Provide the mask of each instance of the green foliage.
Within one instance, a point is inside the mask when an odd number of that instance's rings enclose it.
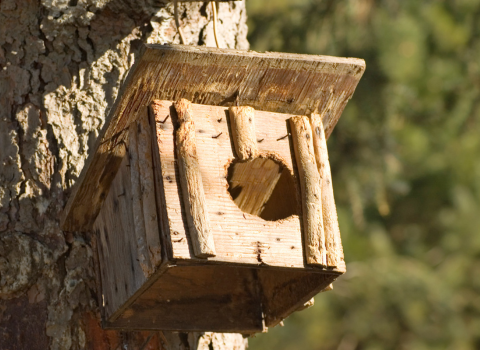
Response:
[[[341,350],[368,349],[478,349],[480,343],[480,206],[480,0],[310,0],[247,0],[251,44],[253,50],[293,52],[365,58],[367,70],[329,141],[335,193],[347,263],[347,273],[334,284],[334,291],[319,295],[313,308],[294,315],[285,321],[285,327],[278,327],[251,340],[251,349],[337,349]]]

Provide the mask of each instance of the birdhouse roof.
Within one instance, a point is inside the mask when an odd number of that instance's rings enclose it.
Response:
[[[331,134],[346,104],[351,97],[365,69],[365,63],[362,59],[311,55],[247,51],[176,45],[147,45],[129,73],[119,92],[118,96],[107,117],[104,126],[67,203],[62,219],[62,228],[67,231],[90,231],[124,155],[129,125],[137,120],[140,110],[155,100],[177,100],[183,97],[197,104],[227,106],[237,103],[253,107],[257,110],[302,115],[317,112],[322,115],[327,137]]]

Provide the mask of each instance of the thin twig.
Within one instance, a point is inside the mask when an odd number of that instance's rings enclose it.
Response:
[[[211,1],[213,16],[213,26],[214,36],[217,48],[221,47],[219,45],[217,34],[217,16],[216,1]]]
[[[181,29],[180,26],[178,14],[178,0],[174,0],[174,14],[176,26],[180,37],[180,41],[182,45],[185,45],[185,41],[186,42]]]

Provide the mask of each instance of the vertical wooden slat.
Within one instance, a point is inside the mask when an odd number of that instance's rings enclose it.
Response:
[[[162,260],[161,251],[161,245],[155,195],[155,189],[153,169],[152,147],[151,140],[151,129],[149,123],[147,106],[142,109],[142,114],[138,121],[137,132],[137,145],[140,175],[141,194],[147,245],[151,263],[155,267],[159,266]]]
[[[159,112],[164,106],[162,101],[153,101],[149,107],[148,112],[152,138],[151,139],[151,145],[154,171],[155,191],[155,195],[157,207],[157,216],[159,220],[159,225],[162,242],[162,253],[165,259],[171,258],[172,254],[172,243],[170,233],[169,219],[168,217],[165,199],[164,182],[163,175],[165,164],[161,162],[162,152],[166,152],[162,147],[163,123],[166,117],[161,113]],[[166,116],[170,117],[169,112]],[[169,102],[168,106],[170,107],[171,103]]]
[[[344,258],[336,208],[334,198],[330,166],[328,157],[328,153],[325,134],[321,116],[313,113],[310,117],[311,128],[313,132],[313,145],[314,145],[316,161],[320,176],[321,184],[322,203],[323,225],[324,225],[327,263],[328,267],[338,267],[344,269]]]
[[[143,209],[140,176],[140,169],[138,149],[138,124],[135,122],[129,126],[129,141],[127,153],[130,161],[130,174],[131,178],[133,210],[134,226],[134,234],[136,239],[139,263],[146,277],[149,276],[153,271],[146,240],[146,234]]]
[[[232,132],[232,136],[237,156],[241,160],[246,160],[254,158],[258,155],[257,141],[256,138],[254,116],[255,112],[254,108],[247,106],[233,106],[229,108],[229,114]]]
[[[320,178],[316,164],[315,155],[312,139],[312,132],[308,118],[304,116],[299,116],[290,118],[291,129],[296,161],[300,180],[302,201],[305,250],[307,264],[321,265],[326,266],[324,230],[323,225],[321,195],[321,187]]]
[[[204,258],[216,256],[213,237],[210,228],[206,207],[203,183],[198,162],[196,147],[195,131],[195,127],[193,119],[191,102],[185,99],[183,99],[174,103],[178,118],[179,126],[176,132],[176,147],[183,199],[186,211],[188,226],[195,256],[199,258]]]

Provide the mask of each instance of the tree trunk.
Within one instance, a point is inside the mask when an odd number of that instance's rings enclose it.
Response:
[[[103,124],[107,110],[113,103],[120,85],[143,43],[179,43],[171,3],[165,4],[159,0],[0,0],[0,349],[244,349],[246,344],[241,335],[153,332],[126,332],[101,330],[94,277],[93,253],[88,236],[77,233],[65,233],[60,230],[58,220],[71,188],[78,176]],[[179,3],[180,21],[187,44],[214,46],[212,10],[208,3]],[[244,2],[219,3],[219,43],[221,47],[249,48],[246,38],[246,16]]]

